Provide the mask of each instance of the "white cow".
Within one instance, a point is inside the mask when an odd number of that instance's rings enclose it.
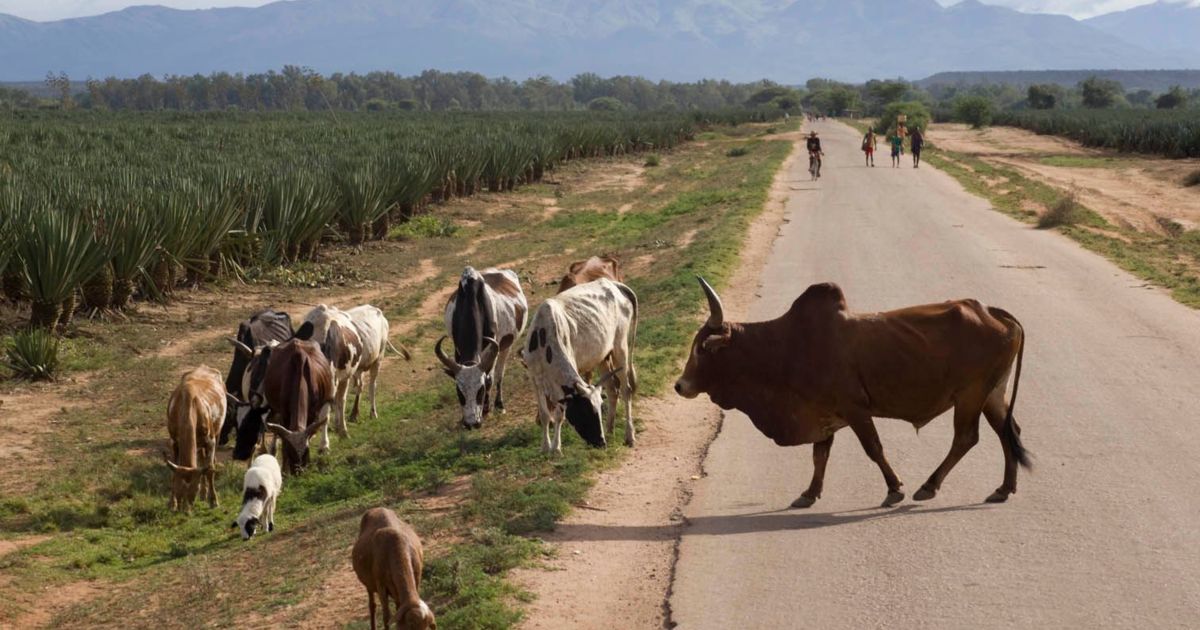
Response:
[[[327,422],[322,430],[321,451],[326,452],[330,447],[328,435],[329,424],[335,424],[336,432],[344,438],[348,437],[348,430],[345,417],[345,404],[349,387],[360,370],[364,353],[364,344],[354,323],[347,313],[337,308],[321,304],[316,307],[305,316],[304,321],[313,324],[314,329],[312,339],[320,345],[322,352],[329,361],[332,373],[334,404],[331,411],[337,422]]]
[[[570,289],[546,300],[536,311],[530,326],[529,339],[522,351],[522,358],[530,373],[539,407],[539,420],[543,428],[543,452],[561,453],[561,430],[564,417],[591,446],[600,447],[606,446],[606,434],[613,435],[618,395],[625,400],[625,445],[634,446],[635,438],[632,410],[632,397],[636,390],[636,375],[632,357],[638,317],[638,298],[627,285],[602,278]],[[593,386],[581,376],[603,365],[607,358],[615,368]],[[605,423],[601,422],[602,388],[608,392],[608,415]],[[553,421],[555,432],[551,442],[550,426]]]
[[[264,522],[267,532],[274,531],[274,513],[277,499],[282,489],[282,477],[280,467],[275,457],[268,453],[255,458],[244,476],[242,508],[236,520],[232,525],[240,530],[243,540],[249,539]]]
[[[402,346],[398,349],[389,342],[390,324],[380,309],[371,305],[361,305],[345,312],[355,326],[362,345],[362,355],[360,359],[358,371],[354,378],[355,400],[350,416],[351,421],[357,420],[364,373],[369,375],[369,392],[372,418],[378,418],[376,399],[376,387],[381,361],[389,347],[407,361],[411,359],[411,354]]]
[[[495,407],[500,413],[504,412],[503,385],[505,366],[511,347],[527,324],[528,304],[516,273],[510,270],[486,269],[481,273],[468,266],[463,272],[458,287],[445,308],[445,326],[454,343],[455,356],[452,360],[441,348],[446,337],[442,337],[435,346],[435,353],[445,367],[445,372],[456,381],[457,394],[462,408],[462,425],[469,429],[479,428],[490,410],[489,393],[494,374],[496,397]]]

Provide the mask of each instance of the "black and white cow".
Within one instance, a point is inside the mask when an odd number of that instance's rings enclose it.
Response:
[[[625,444],[632,447],[636,443],[632,412],[632,397],[636,390],[636,375],[632,357],[638,317],[638,303],[635,293],[624,284],[602,278],[575,287],[546,300],[535,312],[526,344],[521,356],[531,376],[539,406],[539,420],[543,428],[543,452],[561,453],[561,430],[564,416],[587,443],[595,447],[606,446],[606,435],[613,435],[619,393],[625,404]],[[608,359],[615,368],[593,385],[582,376],[603,365]],[[601,423],[602,389],[608,393],[608,406],[606,422]],[[555,430],[552,442],[550,428],[553,421]]]
[[[444,366],[446,373],[456,381],[457,394],[462,408],[462,425],[469,429],[480,428],[483,419],[490,411],[489,391],[494,378],[496,394],[495,407],[500,413],[504,412],[503,381],[506,361],[512,345],[526,327],[528,305],[517,274],[510,270],[486,269],[481,273],[468,266],[463,272],[457,290],[446,305],[445,316],[446,328],[454,343],[455,358],[448,357],[442,347],[445,337],[436,342],[435,353]]]
[[[240,324],[236,338],[230,338],[230,342],[234,347],[234,354],[225,382],[227,392],[246,400],[249,394],[243,390],[244,380],[255,350],[273,343],[280,343],[291,339],[293,335],[292,323],[288,314],[268,309],[256,313]],[[221,429],[219,443],[224,446],[238,425],[238,413],[245,414],[246,409],[244,405],[230,404]]]

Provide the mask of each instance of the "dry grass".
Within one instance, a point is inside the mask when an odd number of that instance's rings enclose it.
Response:
[[[1038,218],[1037,225],[1038,229],[1048,229],[1078,223],[1083,217],[1078,192],[1073,189],[1066,192],[1043,214]]]

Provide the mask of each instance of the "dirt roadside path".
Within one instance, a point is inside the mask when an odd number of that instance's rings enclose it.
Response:
[[[689,401],[674,396],[642,400],[635,412],[644,422],[636,449],[619,467],[600,476],[585,505],[579,507],[552,532],[544,537],[556,554],[544,566],[517,570],[512,579],[536,595],[520,628],[531,630],[574,628],[662,628],[667,620],[666,598],[671,581],[677,542],[683,526],[682,509],[690,497],[693,483],[701,474],[701,462],[722,421],[720,411],[705,400]],[[792,152],[776,176],[768,206],[747,232],[742,258],[727,291],[736,303],[748,304],[757,296],[761,271],[785,220],[784,204],[796,182],[789,179],[792,164],[800,158],[801,133],[771,136],[794,141]]]

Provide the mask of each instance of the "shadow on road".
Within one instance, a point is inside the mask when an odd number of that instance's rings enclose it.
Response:
[[[926,509],[910,504],[888,509],[872,508],[843,512],[816,513],[790,509],[764,512],[690,518],[686,524],[646,526],[563,524],[556,528],[552,538],[558,541],[659,541],[670,540],[678,536],[716,536],[778,531],[816,529],[833,526],[849,525],[862,522],[904,517],[915,517],[945,513],[983,510],[993,506],[982,503],[976,504]]]

